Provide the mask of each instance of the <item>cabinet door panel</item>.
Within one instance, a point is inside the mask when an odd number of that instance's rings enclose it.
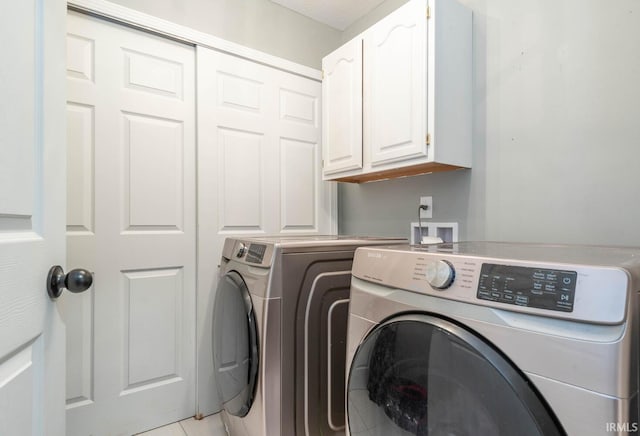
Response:
[[[323,66],[324,77],[322,86],[323,98],[323,125],[324,175],[345,171],[362,168],[362,41],[357,38],[332,53],[323,59]]]
[[[426,120],[426,74],[425,69],[426,47],[426,10],[425,3],[421,1],[413,1],[375,25],[365,34],[364,93],[365,109],[365,147],[371,150],[370,160],[372,166],[419,156],[426,155],[426,133],[424,127]]]

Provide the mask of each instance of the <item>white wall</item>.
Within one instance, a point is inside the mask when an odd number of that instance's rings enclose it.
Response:
[[[474,162],[472,170],[428,175],[361,185],[340,185],[340,232],[379,235],[409,235],[408,222],[416,220],[418,196],[434,195],[434,221],[459,221],[462,239],[640,245],[640,65],[640,2],[633,0],[606,2],[595,0],[528,1],[516,0],[460,0],[474,11]],[[356,35],[362,28],[351,28],[344,33]],[[367,23],[366,18],[355,24]]]
[[[268,0],[109,0],[121,5],[246,46],[308,66],[319,69],[321,65],[321,58],[340,44],[341,32],[337,30],[303,16]]]
[[[341,37],[341,43],[344,44],[375,23],[399,7],[406,3],[409,0],[385,0],[368,14],[359,19],[343,31]]]

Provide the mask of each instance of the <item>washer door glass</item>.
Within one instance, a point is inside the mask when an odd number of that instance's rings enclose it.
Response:
[[[359,346],[351,366],[348,384],[348,425],[352,436],[377,435],[381,436],[408,435],[452,436],[475,435],[508,436],[565,435],[545,402],[521,373],[489,344],[464,328],[443,319],[426,315],[407,315],[397,317],[375,328]]]
[[[257,325],[249,291],[242,277],[235,270],[223,275],[219,282],[216,293],[213,318],[213,359],[216,382],[219,396],[225,410],[234,416],[245,416],[249,411],[254,398],[257,381],[259,359]]]

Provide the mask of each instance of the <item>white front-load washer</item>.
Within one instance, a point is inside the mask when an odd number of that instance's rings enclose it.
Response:
[[[640,288],[640,249],[476,242],[415,246],[358,248],[354,259],[348,331],[347,431],[351,436],[438,435],[520,436],[537,435],[569,435],[574,436],[638,434],[638,292]]]
[[[344,434],[345,417],[344,400],[346,345],[346,332],[352,259],[356,247],[407,242],[401,238],[330,236],[227,237],[224,244],[214,305],[212,338],[214,375],[222,408],[222,418],[230,436],[278,436]]]

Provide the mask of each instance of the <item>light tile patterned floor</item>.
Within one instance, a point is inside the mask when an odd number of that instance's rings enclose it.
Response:
[[[215,414],[206,417],[201,420],[196,420],[192,418],[175,423],[146,432],[140,434],[137,436],[227,436],[223,423],[219,415]]]

